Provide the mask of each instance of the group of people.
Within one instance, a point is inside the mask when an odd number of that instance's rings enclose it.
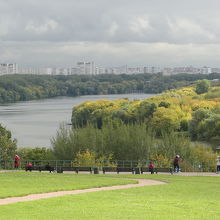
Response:
[[[19,168],[20,164],[20,162],[21,158],[17,155],[15,155],[14,162],[14,168],[17,168],[15,169]],[[33,164],[31,162],[27,162],[27,164],[25,166],[25,170],[28,171],[32,171],[33,167]],[[51,164],[47,163],[45,167],[45,169],[51,172],[55,169],[49,165]]]
[[[180,156],[178,155],[177,154],[173,162],[174,170],[175,172],[179,172],[180,170],[179,164]],[[220,174],[220,156],[217,156],[216,163],[216,173],[219,174]]]
[[[180,172],[180,165],[179,167],[180,156],[178,155],[176,155],[173,161],[174,172],[178,172],[176,173]],[[152,174],[154,174],[154,164],[151,160],[148,165],[149,172]],[[220,170],[220,165],[219,168]]]
[[[14,167],[15,169],[19,168],[21,158],[17,155],[15,155],[14,162]],[[31,171],[32,170],[32,166],[33,166],[31,162],[28,162],[25,167],[27,169],[25,170],[30,170]]]
[[[176,155],[173,161],[173,164],[174,172],[178,173],[180,172],[180,168],[179,164],[180,160],[180,156],[178,155]],[[216,173],[219,174],[220,174],[220,156],[217,156],[216,163]],[[154,165],[152,161],[148,164],[149,171],[152,173],[150,174],[154,174]]]

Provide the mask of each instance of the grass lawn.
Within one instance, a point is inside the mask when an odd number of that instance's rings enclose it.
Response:
[[[98,176],[86,174],[82,175],[72,174],[65,174],[47,173],[31,172],[33,173],[27,172],[8,172],[4,173],[0,173],[0,198],[19,196],[37,193],[58,191],[67,190],[82,189],[98,187],[105,186],[120,185],[138,182],[136,181],[117,178],[105,178],[98,175]]]
[[[147,219],[152,220],[220,220],[220,177],[192,177],[169,175],[126,175],[126,177],[153,179],[163,180],[168,182],[168,184],[162,185],[148,186],[136,188],[110,191],[95,192],[77,195],[71,195],[60,197],[21,203],[0,206],[0,219],[5,219],[9,220],[14,219],[30,220],[34,219],[38,220],[58,220],[73,219],[104,220],[108,219],[115,220],[120,219],[143,220]],[[102,179],[101,175],[93,176],[94,179]],[[85,178],[84,176],[78,175],[77,178]],[[105,178],[108,183],[112,178]]]

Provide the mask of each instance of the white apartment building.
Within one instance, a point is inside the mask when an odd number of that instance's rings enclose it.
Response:
[[[97,70],[96,69],[95,63],[93,62],[77,62],[77,70],[78,68],[77,74],[84,75],[92,75],[96,74]]]
[[[105,73],[110,74],[127,74],[127,65],[123,65],[125,66],[113,67],[109,67],[105,69]]]
[[[19,74],[31,74],[36,75],[47,74],[47,72],[46,68],[37,68],[30,67],[26,68],[19,68],[18,71]]]
[[[168,67],[163,69],[163,74],[166,75],[173,75],[182,73],[191,74],[209,74],[213,72],[213,69],[209,67],[205,67],[207,66],[201,68],[197,68],[192,66],[187,66],[189,67],[180,67],[168,68]]]
[[[96,72],[96,70],[94,62],[86,62],[85,65],[85,74],[88,75],[92,75],[90,74],[94,75]]]
[[[78,74],[78,68],[76,67],[72,67],[70,71],[71,73],[69,74],[74,75]]]
[[[0,66],[0,75],[11,74],[17,74],[18,72],[18,67],[16,63],[1,63]]]
[[[208,67],[204,66],[206,67],[201,68],[200,73],[203,74],[208,74],[212,73],[212,68]]]
[[[128,68],[127,69],[127,74],[135,74],[144,73],[144,68],[140,67],[130,67]]]
[[[26,74],[43,75],[71,75],[72,73],[72,69],[70,68],[58,68],[54,67],[56,68],[19,68],[19,71],[17,71],[21,74]]]

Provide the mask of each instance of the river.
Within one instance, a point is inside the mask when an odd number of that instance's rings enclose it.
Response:
[[[144,99],[155,95],[147,94],[120,94],[118,95],[93,95],[89,96],[69,97],[58,97],[50,99],[45,99],[30,101],[5,104],[0,105],[0,123],[5,127],[12,132],[13,138],[17,139],[17,143],[18,147],[51,147],[51,138],[56,136],[56,133],[59,128],[61,123],[71,123],[72,106],[73,107],[83,102],[88,101],[93,101],[103,99],[114,100],[122,98],[137,99]]]

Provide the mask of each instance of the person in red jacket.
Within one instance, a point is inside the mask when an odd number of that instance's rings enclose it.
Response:
[[[150,161],[150,163],[148,165],[149,171],[152,173],[150,174],[154,174],[154,165],[152,161]]]
[[[31,173],[32,169],[33,166],[31,162],[28,162],[26,165],[25,169],[26,171],[30,171]]]
[[[17,155],[15,155],[14,162],[14,168],[18,168],[20,164],[20,157]]]

